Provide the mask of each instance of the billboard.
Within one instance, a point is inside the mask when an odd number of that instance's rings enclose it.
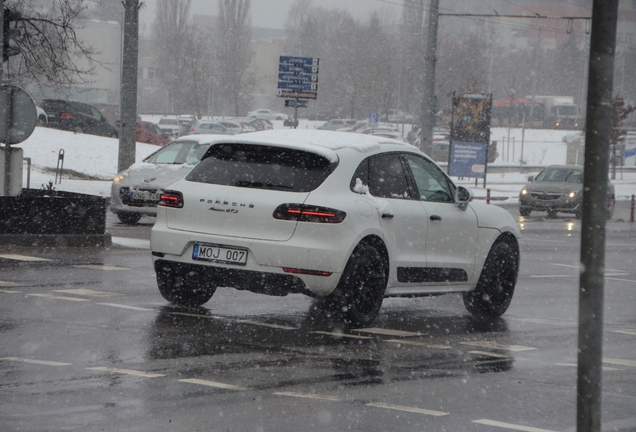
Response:
[[[488,151],[490,142],[490,129],[492,102],[492,95],[465,95],[461,97],[453,97],[452,116],[451,121],[450,152],[448,173],[452,176],[475,178],[485,178],[487,170]]]

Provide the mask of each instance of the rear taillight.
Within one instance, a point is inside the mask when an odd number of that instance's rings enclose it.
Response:
[[[298,274],[310,275],[317,276],[331,276],[332,272],[317,270],[299,269],[295,268],[283,267],[283,271],[287,273]]]
[[[284,220],[292,220],[302,222],[329,223],[340,223],[345,219],[346,213],[342,211],[324,207],[299,204],[282,204],[275,209],[273,216],[275,219]]]
[[[160,199],[158,203],[159,206],[162,206],[176,208],[182,208],[184,204],[183,196],[181,192],[169,190],[165,190],[164,192],[160,194]]]
[[[73,120],[73,115],[70,113],[60,113],[58,117],[61,118],[71,120]]]

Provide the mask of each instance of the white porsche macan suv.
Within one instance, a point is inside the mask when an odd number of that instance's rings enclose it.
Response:
[[[518,224],[505,209],[472,200],[472,191],[457,185],[429,158],[410,144],[374,136],[317,130],[273,130],[217,139],[191,172],[162,192],[151,234],[152,256],[160,292],[167,301],[184,306],[199,306],[211,299],[217,287],[229,287],[272,295],[299,293],[321,298],[320,304],[352,326],[368,325],[376,318],[385,297],[410,297],[462,292],[467,310],[480,317],[498,317],[508,309],[515,287],[519,265]]]

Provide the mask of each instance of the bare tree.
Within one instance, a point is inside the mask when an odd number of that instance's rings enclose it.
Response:
[[[104,65],[97,60],[99,52],[82,42],[75,31],[79,20],[85,17],[86,5],[82,0],[50,0],[43,5],[29,0],[5,0],[5,8],[18,13],[19,17],[11,22],[10,28],[14,30],[12,40],[19,48],[19,54],[9,58],[4,64],[7,75],[10,80],[24,87],[34,86],[41,88],[45,87],[57,89],[79,84],[89,83],[96,65]]]
[[[152,34],[157,67],[157,74],[159,79],[163,84],[166,90],[167,105],[164,110],[175,112],[185,110],[183,99],[188,97],[185,79],[191,75],[187,69],[187,64],[184,60],[190,51],[194,28],[191,23],[189,15],[190,15],[191,0],[158,0],[155,19],[152,26]]]
[[[217,83],[215,92],[217,105],[220,105],[223,113],[231,113],[237,117],[246,111],[249,104],[248,97],[255,84],[253,76],[247,74],[252,55],[250,47],[251,33],[251,21],[250,16],[251,0],[219,0],[218,5],[219,12],[216,45],[216,71]]]

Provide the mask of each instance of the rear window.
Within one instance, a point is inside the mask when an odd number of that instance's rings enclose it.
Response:
[[[289,191],[294,192],[308,192],[317,188],[331,174],[337,165],[320,155],[300,150],[268,146],[235,144],[217,144],[209,149],[203,160],[186,176],[186,180],[196,182],[251,188]]]

